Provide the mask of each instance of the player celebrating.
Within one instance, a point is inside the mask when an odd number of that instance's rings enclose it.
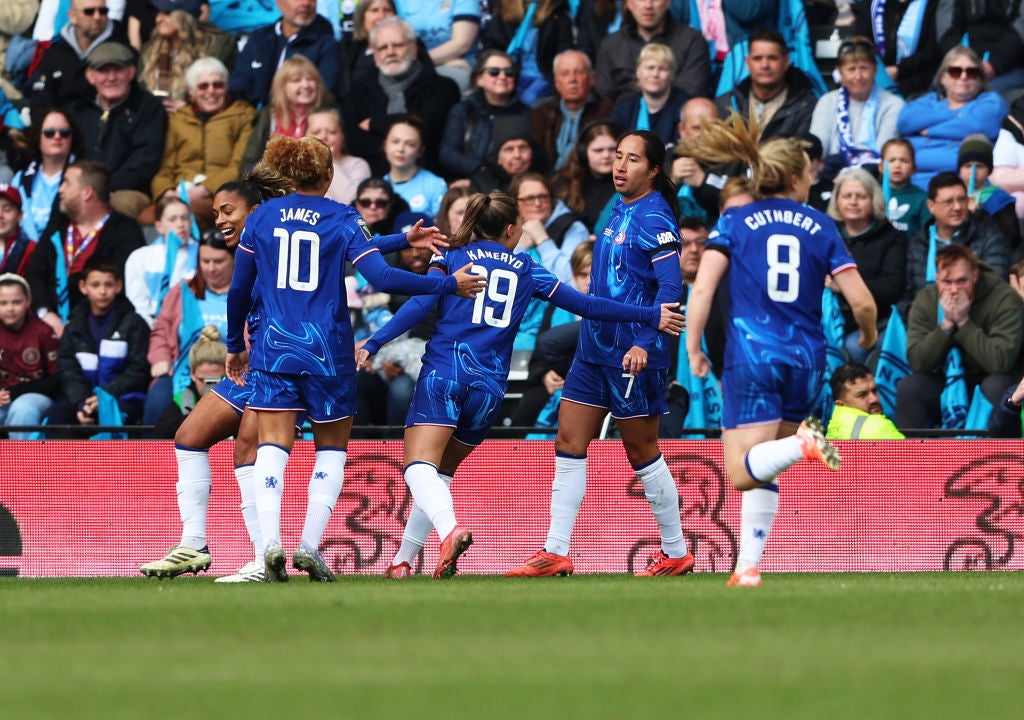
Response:
[[[777,137],[757,146],[758,131],[733,113],[727,122],[710,125],[697,143],[685,143],[685,154],[712,165],[740,161],[752,168],[756,201],[725,212],[710,235],[687,307],[688,327],[687,346],[693,375],[704,378],[711,367],[700,346],[716,285],[728,271],[731,302],[723,375],[723,446],[727,471],[734,487],[743,492],[739,558],[729,586],[760,586],[761,577],[758,566],[779,502],[778,474],[803,458],[815,459],[836,471],[841,458],[823,436],[820,423],[813,417],[801,422],[819,396],[825,364],[825,345],[821,322],[821,302],[826,278],[830,275],[849,304],[861,332],[860,346],[869,350],[877,340],[875,304],[831,218],[805,205],[811,185],[810,161],[799,140]]]
[[[496,418],[505,394],[514,339],[533,296],[578,314],[607,321],[640,323],[678,335],[683,319],[674,309],[678,302],[646,308],[580,294],[524,254],[513,254],[523,232],[523,220],[512,197],[500,192],[471,195],[461,227],[449,241],[450,250],[433,259],[431,269],[446,272],[472,262],[473,272],[487,278],[487,288],[473,300],[450,297],[441,298],[435,333],[427,344],[406,425],[405,440],[405,478],[415,500],[403,538],[403,547],[387,572],[388,577],[405,577],[411,573],[411,563],[434,526],[442,542],[434,579],[448,578],[456,573],[456,561],[472,541],[472,532],[457,523],[449,486],[458,466],[484,438]],[[366,342],[356,359],[361,361],[420,321],[439,300],[435,297],[416,297],[405,304],[388,324]]]
[[[668,411],[663,391],[670,358],[667,336],[635,323],[618,323],[583,319],[576,354],[564,386],[559,414],[550,526],[544,547],[505,575],[519,578],[572,574],[574,565],[568,556],[570,538],[585,492],[588,448],[609,409],[616,420],[628,460],[641,481],[661,533],[661,548],[638,575],[678,575],[693,571],[694,557],[688,550],[681,526],[678,491],[657,444],[660,415]],[[589,293],[638,306],[656,306],[682,297],[675,201],[676,190],[664,173],[664,141],[648,131],[632,131],[619,138],[612,173],[615,188],[621,195],[601,236],[595,242]]]
[[[341,490],[347,445],[355,407],[355,370],[352,333],[344,283],[344,263],[350,260],[375,287],[387,292],[475,294],[485,281],[463,269],[450,276],[429,278],[398,270],[385,263],[366,226],[354,209],[322,197],[334,176],[330,148],[318,139],[275,136],[265,150],[263,161],[293,181],[296,193],[261,204],[247,221],[228,299],[228,377],[241,386],[248,367],[253,385],[249,406],[257,415],[259,445],[255,462],[256,496],[267,582],[288,581],[280,534],[280,512],[284,470],[294,439],[296,413],[306,411],[312,421],[316,458],[309,486],[309,500],[301,544],[293,554],[293,567],[308,573],[312,581],[330,582],[335,578],[318,550],[320,541]],[[246,350],[242,331],[254,297],[259,298],[259,329],[251,337],[251,356]]]

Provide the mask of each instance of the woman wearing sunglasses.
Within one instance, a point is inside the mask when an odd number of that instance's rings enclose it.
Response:
[[[356,198],[353,205],[374,235],[386,235],[391,233],[396,219],[399,214],[410,209],[407,202],[394,192],[393,188],[389,182],[379,177],[371,177],[361,182],[358,186],[356,192]]]
[[[190,102],[170,116],[162,163],[151,184],[152,193],[155,199],[168,192],[177,194],[179,184],[183,180],[190,185],[190,200],[197,218],[207,215],[212,211],[212,192],[225,183],[240,178],[242,169],[242,155],[250,139],[256,112],[246,101],[232,99],[227,91],[228,69],[215,57],[202,57],[191,64],[185,74],[185,82]]]
[[[58,190],[62,181],[65,168],[81,153],[83,142],[81,132],[71,116],[56,108],[48,108],[36,114],[37,119],[28,130],[28,145],[31,156],[28,166],[16,173],[11,183],[21,194],[23,218],[21,224],[25,234],[34,240],[39,239],[58,203]]]
[[[1007,104],[998,93],[987,91],[987,81],[983,72],[981,59],[970,47],[956,46],[946,54],[935,77],[932,92],[907,103],[899,115],[897,126],[898,133],[910,141],[915,151],[917,172],[912,176],[912,184],[925,188],[936,173],[947,171],[956,172],[959,146],[964,137],[973,133],[981,133],[994,143],[1008,110]]]
[[[519,69],[513,58],[500,50],[486,50],[477,55],[472,75],[472,81],[476,88],[469,96],[454,107],[449,115],[441,143],[440,162],[449,179],[468,178],[483,167],[491,149],[492,131],[498,117],[517,116],[528,122],[531,109],[517,98],[516,89]]]

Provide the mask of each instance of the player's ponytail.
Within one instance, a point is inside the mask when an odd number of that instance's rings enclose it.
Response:
[[[512,197],[505,193],[495,191],[489,194],[477,193],[470,196],[463,218],[462,224],[448,241],[450,247],[455,248],[463,246],[475,239],[486,239],[500,241],[507,227],[516,223],[518,219],[518,209]]]

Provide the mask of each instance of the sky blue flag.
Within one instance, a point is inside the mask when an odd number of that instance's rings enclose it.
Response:
[[[181,180],[179,184],[179,197],[189,209],[191,225],[191,234],[193,239],[197,241],[200,239],[200,231],[194,214],[191,207],[188,191],[185,181]]]
[[[979,385],[975,388],[965,423],[965,429],[982,431],[987,430],[989,421],[993,408],[992,404],[984,394]],[[973,435],[963,437],[969,438],[978,437]]]
[[[895,416],[897,382],[910,373],[906,352],[907,339],[905,325],[896,307],[892,305],[890,318],[883,334],[880,346],[880,355],[876,365],[875,377],[884,414],[890,417]]]
[[[182,314],[181,323],[178,329],[179,351],[172,373],[173,389],[174,394],[180,393],[191,384],[191,369],[189,363],[189,351],[193,344],[198,341],[205,326],[204,319],[197,300],[186,283],[181,283]]]
[[[100,387],[93,387],[98,400],[97,409],[97,423],[102,426],[123,426],[123,418],[116,397]],[[127,439],[127,433],[100,432],[90,437],[92,439]]]
[[[686,348],[686,332],[685,328],[680,336],[677,360],[677,374],[676,379],[688,393],[690,402],[688,411],[683,423],[683,428],[721,428],[722,397],[719,383],[713,372],[702,378],[696,378],[690,371],[689,357]],[[704,434],[682,434],[683,439],[705,439]],[[706,347],[702,337],[702,348],[706,354]]]
[[[210,7],[210,22],[223,30],[234,34],[249,33],[258,28],[275,22],[282,17],[275,0],[208,0]]]
[[[534,422],[535,427],[545,427],[555,429],[558,427],[558,414],[562,393],[562,389],[556,389],[539,413]],[[536,439],[549,440],[554,439],[555,435],[554,433],[535,432],[527,434],[526,439]]]
[[[940,403],[943,429],[961,429],[965,427],[969,405],[968,397],[961,352],[955,347],[948,352],[945,364],[945,384],[940,397]]]
[[[822,296],[822,318],[821,322],[826,344],[826,370],[823,376],[823,381],[818,400],[816,413],[826,426],[830,418],[834,399],[829,382],[832,373],[847,361],[844,351],[845,329],[845,323],[839,303],[833,291],[826,288]]]
[[[892,187],[889,166],[889,161],[884,162],[882,177],[882,190],[887,212],[888,219],[892,219],[888,214],[890,209],[889,205],[892,198]]]
[[[536,10],[537,2],[529,2],[524,16],[506,50],[507,54],[514,55],[518,53],[522,49],[528,33],[531,27]]]

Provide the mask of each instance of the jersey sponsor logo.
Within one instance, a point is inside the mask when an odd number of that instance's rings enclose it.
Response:
[[[614,236],[613,243],[617,245],[620,245],[624,243],[626,239],[626,235],[625,231],[621,230]]]
[[[658,245],[678,244],[679,241],[674,232],[669,231],[668,231],[657,234],[656,239]]]
[[[372,234],[367,225],[365,221],[361,217],[356,219],[356,223],[360,228],[366,240],[369,241],[372,239]]]

